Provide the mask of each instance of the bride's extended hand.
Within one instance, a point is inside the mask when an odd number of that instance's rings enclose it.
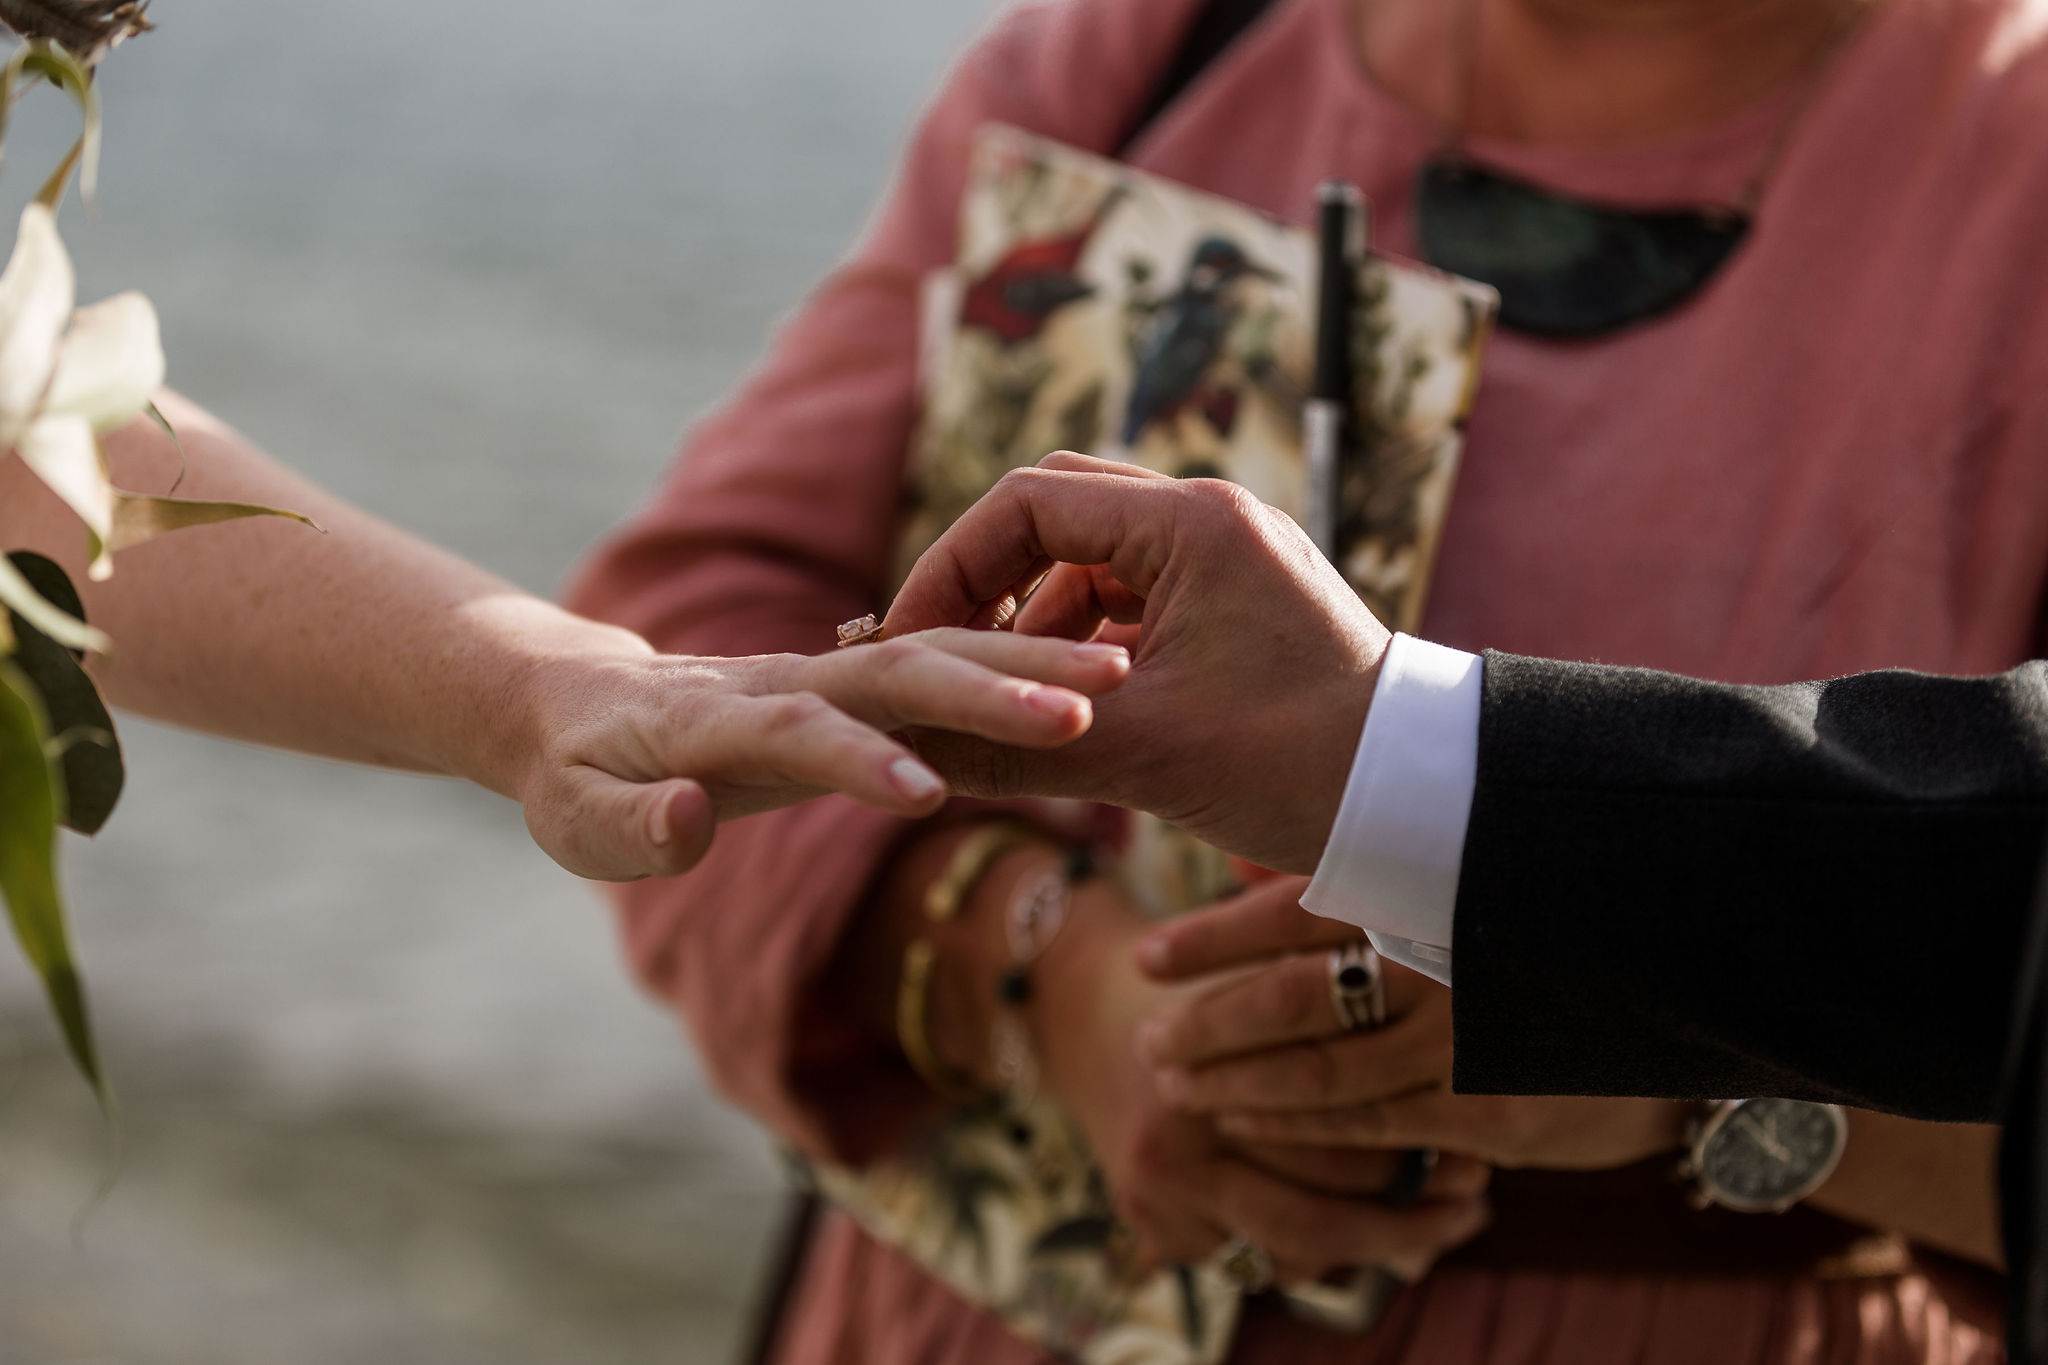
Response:
[[[1086,732],[1093,716],[1089,698],[1117,687],[1129,673],[1129,656],[1117,647],[987,632],[939,630],[815,657],[780,655],[729,659],[654,655],[651,651],[565,658],[529,678],[531,725],[515,728],[538,736],[516,792],[536,842],[567,869],[592,880],[621,881],[684,872],[702,857],[720,820],[785,806],[834,790],[905,817],[931,814],[947,796],[944,781],[888,732],[917,728],[954,731],[1027,748],[1056,747]]]

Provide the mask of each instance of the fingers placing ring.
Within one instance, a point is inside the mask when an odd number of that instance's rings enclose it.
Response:
[[[1340,1026],[1347,1032],[1376,1029],[1384,1025],[1387,1016],[1384,972],[1379,955],[1367,941],[1357,940],[1332,949],[1327,960],[1330,993]]]
[[[1272,1255],[1243,1237],[1235,1237],[1219,1253],[1219,1267],[1227,1278],[1243,1292],[1256,1293],[1270,1287],[1274,1280],[1276,1267]]]

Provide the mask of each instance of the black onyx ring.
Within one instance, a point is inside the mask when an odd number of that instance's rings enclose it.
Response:
[[[1328,959],[1329,987],[1340,1027],[1346,1031],[1361,1031],[1379,1028],[1386,1022],[1384,976],[1381,959],[1368,942],[1360,940],[1332,950]]]

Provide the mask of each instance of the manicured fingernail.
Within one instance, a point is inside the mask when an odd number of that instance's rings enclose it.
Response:
[[[1136,1033],[1136,1047],[1140,1057],[1149,1063],[1158,1064],[1166,1058],[1170,1038],[1167,1024],[1160,1020],[1149,1020],[1140,1025]]]
[[[1129,662],[1129,651],[1123,646],[1105,643],[1086,643],[1076,647],[1074,653],[1077,658],[1087,662]]]
[[[651,809],[648,819],[648,836],[655,849],[665,849],[674,841],[672,806],[674,797],[673,792],[665,790]]]
[[[1078,695],[1057,688],[1047,687],[1035,687],[1027,690],[1023,698],[1027,706],[1049,716],[1064,718],[1073,715],[1084,703]]]
[[[934,771],[919,761],[909,758],[897,759],[890,769],[890,776],[900,792],[913,801],[924,801],[944,790],[944,780]]]

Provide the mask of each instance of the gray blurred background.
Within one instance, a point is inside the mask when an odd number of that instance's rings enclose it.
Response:
[[[74,1239],[73,1224],[105,1167],[102,1128],[56,1051],[38,994],[9,944],[0,949],[0,1365],[725,1361],[732,1354],[779,1203],[780,1174],[762,1137],[710,1097],[672,1021],[629,986],[600,903],[528,845],[515,807],[477,791],[233,748],[128,721],[129,795],[105,835],[64,850],[79,939],[128,1143],[118,1184]],[[99,212],[65,214],[86,300],[135,286],[159,304],[174,382],[288,462],[376,511],[544,592],[649,486],[688,421],[736,380],[781,316],[859,230],[906,122],[990,0],[352,0],[156,0],[159,31],[119,51],[106,69],[107,145]],[[61,102],[44,91],[28,101],[8,149],[8,222],[71,135]]]

